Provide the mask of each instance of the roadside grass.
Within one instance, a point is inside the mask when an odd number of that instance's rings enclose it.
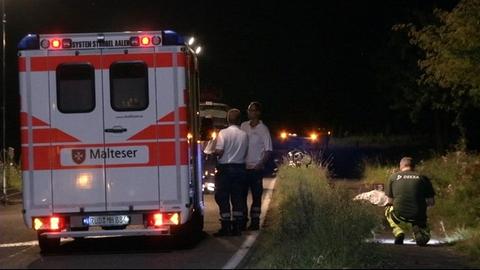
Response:
[[[384,184],[388,177],[396,171],[396,167],[388,165],[383,165],[378,162],[372,162],[364,159],[361,166],[362,167],[363,175],[362,180],[364,184],[374,185],[375,184]]]
[[[20,167],[20,165],[16,164],[12,162],[13,163],[7,163],[5,167],[5,171],[7,186],[7,188],[12,189],[16,189],[14,190],[21,191],[22,189],[22,175]],[[3,166],[0,166],[0,180],[3,176]]]
[[[428,210],[429,219],[429,223],[433,231],[444,237],[462,252],[471,256],[478,263],[480,260],[480,154],[468,153],[457,151],[434,157],[421,162],[417,166],[417,170],[431,179],[436,192],[436,205]],[[381,165],[369,162],[365,162],[363,180],[365,183],[374,182],[385,172],[390,172],[397,165]]]
[[[282,166],[279,171],[277,183],[268,217],[266,231],[262,236],[262,241],[258,243],[253,256],[250,260],[248,268],[342,268],[346,267],[361,268],[373,267],[379,264],[379,252],[375,246],[364,241],[371,237],[371,233],[380,222],[374,211],[373,206],[352,201],[351,196],[345,189],[336,188],[328,185],[328,172],[326,168],[319,165],[314,165],[307,167],[297,168]]]

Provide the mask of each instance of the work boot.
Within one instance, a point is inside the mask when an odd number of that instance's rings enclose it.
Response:
[[[213,234],[214,237],[231,236],[232,234],[231,221],[227,220],[221,220],[221,229],[217,232]]]
[[[397,235],[395,238],[394,244],[397,245],[403,245],[404,237],[405,236],[402,232],[401,234]]]
[[[248,230],[252,231],[256,231],[260,229],[260,220],[255,218],[253,219],[252,219],[249,228],[248,226]]]
[[[232,229],[231,234],[233,236],[241,236],[241,229],[243,222],[243,220],[235,220],[232,225]]]
[[[426,246],[428,242],[430,239],[429,235],[424,234],[421,229],[418,225],[414,225],[412,229],[413,231],[415,241],[418,246]]]

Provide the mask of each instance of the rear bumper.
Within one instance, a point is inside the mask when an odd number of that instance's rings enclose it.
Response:
[[[125,236],[166,236],[170,235],[170,229],[166,227],[167,228],[145,229],[136,229],[114,230],[105,230],[83,231],[75,231],[53,232],[45,232],[39,235],[49,238],[65,238],[72,237],[70,238],[85,237],[102,237]]]

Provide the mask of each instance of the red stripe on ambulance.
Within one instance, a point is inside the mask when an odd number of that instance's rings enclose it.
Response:
[[[175,138],[175,125],[170,124],[168,125],[152,125],[141,131],[128,139],[129,141],[136,140],[144,140],[165,139],[170,139]],[[186,124],[181,124],[180,127],[180,135],[179,133],[180,138],[186,138],[188,132]]]
[[[178,109],[179,117],[179,121],[187,121],[187,107],[179,107]],[[175,112],[170,112],[170,113],[159,119],[158,122],[171,122],[175,121]]]
[[[156,53],[154,54],[121,54],[89,55],[67,56],[39,56],[31,57],[31,72],[50,71],[55,71],[58,65],[66,63],[89,63],[96,69],[108,69],[113,62],[124,61],[142,61],[146,63],[148,67],[152,68],[155,67],[173,67],[173,53]],[[186,56],[182,53],[176,53],[178,67],[186,67]],[[26,61],[25,57],[19,57],[19,72],[26,72]]]
[[[28,114],[25,112],[20,112],[20,123],[21,127],[28,127]],[[49,126],[49,124],[33,116],[32,117],[32,126]]]
[[[67,134],[59,129],[53,128],[47,128],[45,129],[33,129],[32,132],[33,137],[32,140],[34,144],[39,143],[52,143],[73,142],[79,142],[81,141],[72,136]],[[21,129],[21,141],[26,143],[28,140],[28,129]]]

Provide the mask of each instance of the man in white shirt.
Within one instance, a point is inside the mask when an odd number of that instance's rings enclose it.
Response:
[[[242,234],[240,228],[243,223],[244,207],[244,203],[243,199],[244,195],[245,179],[245,161],[248,145],[248,141],[247,134],[239,128],[240,120],[240,111],[237,109],[230,109],[227,114],[227,119],[229,127],[222,130],[218,133],[215,149],[218,159],[217,171],[215,182],[215,199],[219,207],[222,227],[214,236],[225,236],[232,235],[237,236]],[[233,224],[231,219],[233,215]]]
[[[245,229],[248,218],[248,214],[247,197],[250,189],[252,193],[252,204],[250,210],[250,216],[251,222],[248,228],[250,230],[258,230],[260,223],[261,206],[263,190],[263,177],[265,165],[268,161],[272,152],[272,140],[268,128],[260,119],[262,111],[262,105],[258,102],[251,102],[247,109],[249,121],[243,122],[240,128],[248,134],[248,148],[246,160],[246,184],[244,198],[244,205],[245,213],[244,224],[242,224],[242,229]]]

